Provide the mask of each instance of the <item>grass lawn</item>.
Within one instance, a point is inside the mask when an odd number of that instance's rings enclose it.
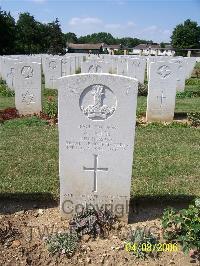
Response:
[[[176,113],[189,112],[200,112],[200,97],[194,97],[192,98],[187,97],[183,98],[176,98],[176,102],[175,111]],[[143,96],[139,96],[138,99],[137,113],[138,115],[146,112],[147,101],[147,97]]]
[[[137,197],[151,196],[158,197],[166,196],[168,197],[179,196],[200,195],[200,129],[180,126],[174,126],[151,125],[144,127],[139,126],[136,130],[136,137],[133,169],[132,196]],[[0,151],[0,197],[7,196],[33,199],[36,198],[47,198],[51,196],[55,198],[59,198],[58,163],[58,134],[57,127],[47,125],[36,118],[26,118],[9,121],[0,126]]]
[[[176,103],[175,112],[177,113],[181,113],[186,112],[184,113],[191,112],[200,112],[200,97],[188,97],[186,96],[183,98],[176,97]],[[0,110],[10,107],[14,107],[15,105],[14,101],[14,97],[6,97],[1,95],[1,92],[0,94]],[[138,98],[137,113],[138,115],[142,114],[146,112],[147,98],[148,97],[143,96],[139,96]],[[56,90],[44,89],[44,86],[43,88],[43,108],[47,98],[47,97],[51,95],[57,98],[57,94]],[[194,92],[192,93],[199,92],[200,94],[200,78],[199,80],[198,78],[199,84],[187,85],[186,84],[185,91],[186,92]]]

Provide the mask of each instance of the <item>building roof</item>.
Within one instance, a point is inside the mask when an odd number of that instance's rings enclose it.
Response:
[[[70,43],[68,44],[67,45],[68,49],[74,49],[79,50],[77,49],[84,50],[99,50],[102,46],[104,44],[100,43],[94,44],[90,43],[84,44],[78,44]]]
[[[147,49],[160,49],[160,45],[158,44],[140,44],[136,46],[135,45],[134,49],[138,49],[142,50]]]
[[[121,44],[115,44],[111,45],[103,44],[103,48],[116,49],[121,49]]]

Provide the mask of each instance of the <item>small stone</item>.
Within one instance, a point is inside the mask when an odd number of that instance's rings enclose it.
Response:
[[[38,212],[38,214],[42,214],[40,215],[44,214],[44,210],[43,209],[39,209]]]
[[[15,213],[15,216],[21,215],[25,213],[25,210],[21,210],[23,211],[19,211]]]
[[[169,263],[171,265],[176,263],[172,260],[170,260]]]
[[[91,263],[91,258],[89,257],[86,258],[87,263]]]
[[[15,248],[20,246],[21,244],[22,243],[18,240],[14,240],[12,243],[11,247]]]
[[[88,235],[83,235],[82,239],[84,242],[88,242],[90,238],[90,236]]]
[[[115,250],[115,247],[113,246],[112,245],[111,250]]]

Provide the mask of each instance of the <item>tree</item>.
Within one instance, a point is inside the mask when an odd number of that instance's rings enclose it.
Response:
[[[164,42],[161,42],[160,45],[161,48],[165,48],[165,46],[166,46]]]
[[[8,13],[0,9],[0,53],[1,55],[6,54],[11,54],[15,52],[15,21],[13,17]]]
[[[39,52],[40,48],[38,44],[37,37],[38,39],[38,30],[37,23],[34,18],[34,17],[29,14],[31,13],[21,13],[18,20],[16,24],[17,35],[16,46],[18,53],[23,53],[28,54],[35,53]]]
[[[104,32],[100,32],[98,33],[94,33],[90,35],[85,36],[81,36],[78,40],[79,43],[102,43],[111,44],[115,44],[117,43],[115,38],[109,33]]]
[[[197,23],[188,19],[182,24],[177,25],[173,31],[171,38],[172,42],[172,45],[174,48],[181,49],[200,48],[200,28]]]
[[[78,39],[75,33],[69,32],[65,34],[64,35],[64,39],[66,43],[77,43],[78,41]]]
[[[48,37],[49,43],[49,48],[48,53],[55,54],[61,54],[65,53],[65,49],[66,45],[64,37],[64,35],[62,32],[59,22],[59,21],[56,17],[56,20],[51,23],[48,23],[49,33]]]

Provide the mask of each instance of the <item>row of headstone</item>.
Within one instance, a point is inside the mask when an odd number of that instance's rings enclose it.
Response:
[[[98,210],[102,208],[110,210],[121,218],[127,221],[130,195],[135,129],[139,73],[136,69],[143,69],[145,64],[143,59],[132,58],[128,59],[117,59],[116,66],[119,74],[89,73],[74,75],[73,63],[67,63],[72,70],[64,69],[62,59],[58,57],[42,57],[45,79],[54,81],[48,85],[54,88],[57,80],[59,115],[58,119],[59,135],[59,165],[60,187],[60,201],[61,213],[63,217],[68,217],[88,207],[94,207]],[[147,109],[147,121],[171,121],[173,117],[178,76],[179,62],[171,61],[157,61],[149,63],[149,74]],[[0,67],[1,75],[9,80],[7,73],[14,67],[14,82],[16,108],[23,114],[38,113],[41,109],[41,63],[30,60],[21,60],[14,57],[10,60],[19,60],[20,62],[12,61],[1,57],[1,61],[5,60]],[[100,58],[104,68],[113,64],[108,61],[108,65],[104,66],[104,59]],[[128,71],[138,79],[127,77]],[[192,67],[188,64],[187,74],[191,73]],[[69,71],[67,76],[61,76],[65,71]],[[8,66],[5,71],[2,67]]]
[[[56,83],[58,79],[63,76],[72,75],[76,73],[76,69],[81,67],[83,73],[109,73],[110,69],[112,70],[114,65],[117,70],[117,74],[136,78],[140,83],[144,82],[144,78],[146,63],[144,57],[138,58],[116,57],[104,56],[104,58],[98,58],[98,60],[91,58],[84,61],[83,56],[69,57],[64,57],[41,55],[40,57],[24,56],[20,56],[0,57],[0,67],[1,75],[6,81],[9,87],[17,92],[15,97],[16,107],[20,112],[22,114],[40,113],[41,109],[41,60],[43,64],[43,70],[45,77],[45,86],[49,88],[57,88]],[[147,109],[147,121],[172,121],[174,113],[176,93],[176,91],[184,91],[186,71],[188,76],[191,75],[194,66],[195,58],[184,58],[178,57],[169,60],[156,58],[148,59],[148,66],[147,70],[149,78],[148,86]],[[27,85],[27,90],[25,93],[21,93],[20,87],[24,89]],[[21,67],[21,71],[20,73],[17,66]],[[174,78],[176,83],[174,90]],[[36,93],[33,93],[33,88]],[[37,70],[39,66],[40,70]]]

